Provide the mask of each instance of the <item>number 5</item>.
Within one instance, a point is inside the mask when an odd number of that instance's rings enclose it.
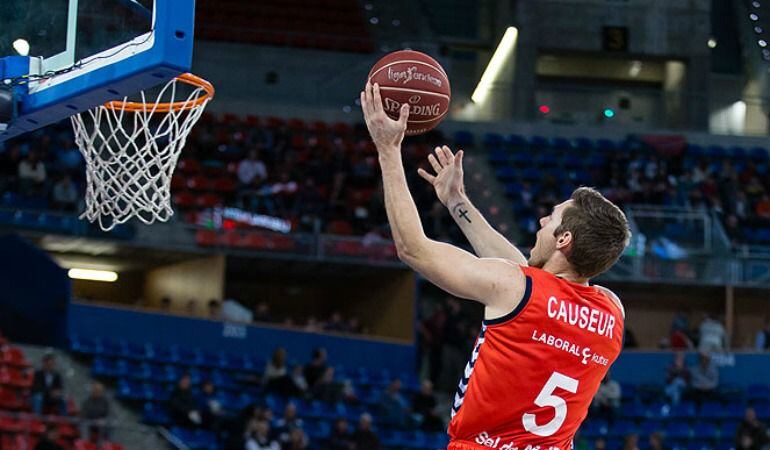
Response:
[[[522,417],[522,422],[525,430],[533,434],[543,437],[551,436],[556,433],[565,421],[567,413],[567,405],[564,399],[552,393],[556,388],[560,388],[572,393],[576,393],[578,388],[578,380],[572,378],[554,371],[536,398],[534,402],[537,406],[544,407],[553,407],[555,411],[554,419],[543,425],[538,425],[535,420],[535,414],[525,413]]]

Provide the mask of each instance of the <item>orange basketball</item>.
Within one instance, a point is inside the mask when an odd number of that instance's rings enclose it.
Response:
[[[439,124],[447,114],[451,98],[450,84],[446,73],[437,61],[424,53],[408,50],[403,50],[390,53],[379,60],[370,71],[368,79],[372,84],[379,83],[385,113],[397,120],[401,105],[406,102],[411,106],[406,135],[415,135],[427,132]]]

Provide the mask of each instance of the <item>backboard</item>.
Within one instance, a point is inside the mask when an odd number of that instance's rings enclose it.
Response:
[[[137,92],[166,82],[190,69],[193,50],[194,0],[1,0],[0,5],[0,81],[0,99],[12,96],[13,100],[7,102],[9,121],[0,110],[0,142],[23,133],[45,126],[109,101],[123,98]]]

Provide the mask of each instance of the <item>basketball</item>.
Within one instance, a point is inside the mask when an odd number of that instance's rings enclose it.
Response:
[[[410,103],[410,112],[406,134],[411,135],[422,134],[436,127],[447,114],[451,98],[451,92],[449,80],[445,71],[435,59],[419,51],[403,50],[390,53],[379,60],[370,71],[367,81],[379,84],[385,112],[393,119],[397,119],[401,105],[405,102]]]

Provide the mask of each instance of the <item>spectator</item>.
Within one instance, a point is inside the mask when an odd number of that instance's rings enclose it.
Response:
[[[33,151],[25,159],[21,160],[18,169],[18,174],[21,192],[26,195],[43,195],[45,185],[47,178],[46,169],[44,164],[40,159],[38,153]]]
[[[669,450],[668,447],[664,445],[663,439],[663,435],[659,432],[653,432],[649,438],[649,450]]]
[[[770,315],[765,317],[764,328],[758,331],[755,340],[755,349],[759,351],[770,351]]]
[[[353,445],[353,450],[379,450],[380,446],[379,439],[376,433],[372,429],[372,416],[367,413],[363,413],[360,417],[358,426],[352,437]]]
[[[172,420],[176,425],[184,427],[196,427],[202,425],[202,415],[199,406],[194,397],[191,388],[191,378],[189,374],[184,374],[179,380],[177,385],[172,392],[168,401],[168,409]]]
[[[304,375],[308,385],[313,387],[327,369],[327,353],[326,349],[322,347],[319,347],[313,350],[311,362],[306,365],[304,371]]]
[[[217,395],[214,383],[207,379],[202,386],[200,395],[198,401],[198,409],[201,413],[201,426],[205,428],[217,431],[220,429],[224,415],[224,411],[221,403]]]
[[[109,435],[108,431],[106,427],[106,423],[110,414],[110,403],[104,392],[104,385],[99,382],[94,382],[91,387],[91,391],[89,397],[84,400],[81,406],[80,416],[88,422],[81,428],[83,429],[81,433],[84,437],[90,435],[92,440],[94,435],[105,438]]]
[[[408,414],[408,408],[407,403],[401,393],[401,381],[395,378],[384,393],[380,402],[380,407],[382,412],[381,419],[386,424],[401,427],[406,426],[406,417]]]
[[[443,422],[436,413],[437,400],[433,391],[433,383],[427,379],[421,382],[420,390],[415,396],[412,403],[416,421],[425,431],[441,431],[443,428]]]
[[[309,442],[307,436],[304,431],[300,428],[293,428],[289,434],[288,441],[281,446],[281,450],[304,450],[308,448]]]
[[[716,396],[716,390],[719,380],[719,374],[710,357],[707,353],[699,353],[699,364],[690,369],[692,393],[693,399],[699,404],[706,400],[714,399]]]
[[[53,206],[57,209],[69,212],[74,212],[76,208],[78,199],[78,193],[75,185],[70,176],[65,174],[56,182],[53,188]]]
[[[255,307],[253,317],[254,322],[270,323],[275,321],[273,317],[270,312],[270,308],[267,302],[259,302]]]
[[[607,449],[606,440],[604,437],[599,437],[594,441],[593,450],[605,450]]]
[[[219,301],[215,299],[211,299],[208,303],[208,318],[212,320],[221,320],[221,306]]]
[[[258,420],[251,422],[247,431],[247,439],[245,447],[246,450],[281,450],[281,447],[277,441],[270,436],[270,426],[268,420]]]
[[[21,160],[21,154],[19,146],[17,145],[12,145],[4,152],[0,154],[0,192],[11,191],[16,190],[16,183],[18,175],[18,171]]]
[[[341,313],[337,311],[334,311],[331,316],[324,328],[325,331],[338,332],[342,332],[346,331],[346,327],[342,319]]]
[[[726,332],[724,327],[721,322],[706,314],[699,328],[699,343],[698,348],[700,352],[715,352],[723,351],[726,347]]]
[[[292,402],[288,402],[285,408],[283,416],[275,422],[275,433],[282,444],[285,444],[290,441],[291,433],[294,429],[302,429],[303,421],[297,415],[297,410],[296,405]]]
[[[300,397],[304,395],[308,390],[308,384],[305,378],[304,373],[304,369],[302,365],[297,365],[292,369],[291,380],[292,384],[290,388],[291,392],[288,393],[288,396],[293,397]]]
[[[360,401],[351,380],[345,379],[342,384],[342,400],[345,404],[350,405],[357,405]]]
[[[52,353],[48,353],[43,356],[41,368],[35,372],[31,391],[33,410],[38,415],[52,413],[62,415],[67,415],[66,403],[64,398],[62,377],[56,369],[56,356]]]
[[[349,430],[349,426],[347,420],[343,418],[340,418],[335,421],[332,431],[325,448],[327,450],[351,450],[354,444]]]
[[[285,383],[288,376],[288,370],[286,362],[287,357],[287,353],[285,349],[279,347],[274,351],[271,359],[266,366],[263,377],[263,381],[268,391],[278,389],[281,383]]]
[[[44,434],[37,443],[34,448],[34,450],[65,450],[58,442],[59,438],[57,425],[53,424],[49,424],[46,428]]]
[[[679,403],[683,394],[687,389],[690,383],[690,373],[688,368],[685,364],[685,354],[682,352],[677,352],[672,363],[667,368],[665,392],[671,403],[675,405]]]
[[[198,315],[197,314],[197,301],[194,299],[189,299],[186,305],[185,310],[186,314],[192,316]]]
[[[328,366],[321,377],[312,389],[312,397],[317,400],[323,401],[329,403],[335,403],[341,400],[341,394],[342,388],[340,384],[334,380],[334,367]]]
[[[611,423],[614,421],[617,411],[620,406],[621,398],[621,389],[620,384],[616,381],[611,379],[609,371],[602,380],[598,390],[593,400],[591,407],[595,415],[604,419]]]
[[[754,408],[750,407],[746,409],[744,418],[738,426],[736,436],[736,448],[758,450],[763,448],[769,441],[767,428],[765,424],[758,420]]]
[[[260,159],[259,150],[250,150],[247,158],[241,161],[238,165],[237,174],[239,180],[243,186],[253,188],[258,187],[267,180],[267,172],[266,165]]]
[[[634,433],[624,436],[624,441],[623,445],[622,450],[639,450],[638,443],[639,436]]]
[[[170,312],[171,308],[171,299],[168,297],[162,297],[160,301],[160,310],[163,312]]]

